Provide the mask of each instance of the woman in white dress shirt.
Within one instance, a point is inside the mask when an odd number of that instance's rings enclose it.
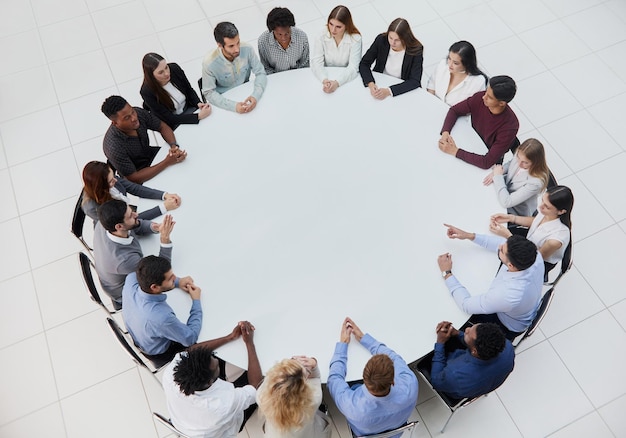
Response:
[[[476,51],[472,44],[466,41],[459,41],[451,45],[447,58],[440,62],[429,79],[427,87],[427,91],[435,95],[450,106],[454,105],[470,97],[477,92],[486,90],[488,77],[477,67]]]
[[[544,147],[538,140],[532,138],[526,140],[519,146],[513,159],[503,165],[495,165],[492,172],[483,181],[484,185],[494,184],[498,200],[502,207],[507,208],[508,213],[520,216],[531,216],[537,208],[537,198],[547,185],[549,178],[550,172],[546,162]]]
[[[561,260],[571,239],[571,213],[575,199],[570,189],[565,186],[550,187],[544,194],[536,216],[520,216],[509,214],[496,214],[491,216],[490,230],[503,237],[508,238],[511,234],[508,228],[500,224],[506,223],[528,227],[527,239],[535,243],[544,260],[546,278],[548,272]]]
[[[272,438],[330,438],[331,434],[330,423],[325,414],[318,410],[322,399],[322,393],[320,375],[316,359],[304,356],[296,356],[291,359],[284,359],[269,370],[263,382],[257,391],[257,401],[260,411],[266,420],[264,427],[265,435]]]
[[[317,79],[323,83],[323,92],[332,93],[340,86],[353,80],[358,75],[358,67],[362,53],[362,39],[359,31],[353,23],[351,13],[347,7],[340,5],[334,8],[329,15],[325,32],[316,40],[311,60],[311,68]],[[334,79],[329,79],[325,66],[332,67],[343,67]]]

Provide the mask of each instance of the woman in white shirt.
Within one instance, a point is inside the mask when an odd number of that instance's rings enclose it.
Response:
[[[495,165],[492,172],[483,181],[484,186],[493,184],[499,202],[502,207],[507,208],[508,213],[520,216],[531,216],[537,207],[537,198],[547,185],[549,178],[550,172],[546,162],[544,147],[538,140],[532,138],[526,140],[518,147],[515,155],[512,160],[503,165]]]
[[[556,186],[548,189],[544,194],[536,216],[519,216],[511,214],[495,214],[491,216],[490,230],[496,234],[506,238],[512,234],[507,227],[502,226],[501,223],[506,223],[528,227],[526,238],[535,243],[544,260],[545,270],[546,275],[561,260],[571,240],[571,213],[575,199],[570,189],[565,186]]]
[[[454,105],[470,97],[477,92],[485,90],[488,78],[477,66],[476,52],[474,46],[470,43],[466,41],[459,41],[451,45],[447,58],[438,64],[435,70],[429,79],[427,87],[427,91],[435,95],[450,106]]]
[[[316,359],[304,356],[296,356],[291,359],[284,359],[269,370],[263,382],[257,391],[257,402],[261,413],[266,419],[264,430],[266,436],[273,438],[330,438],[331,434],[330,423],[325,414],[318,410],[322,400],[322,393],[320,375]]]
[[[316,41],[311,59],[311,68],[317,79],[323,83],[323,92],[332,93],[340,86],[353,80],[358,75],[358,66],[361,59],[362,49],[362,39],[359,31],[353,23],[351,13],[347,7],[340,5],[334,8],[329,15],[324,33]],[[324,67],[343,67],[334,79],[329,79],[328,73]]]

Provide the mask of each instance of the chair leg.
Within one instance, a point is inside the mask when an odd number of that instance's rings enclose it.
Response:
[[[450,415],[443,426],[441,430],[442,435],[443,434],[446,428],[452,417],[456,411],[452,411]]]

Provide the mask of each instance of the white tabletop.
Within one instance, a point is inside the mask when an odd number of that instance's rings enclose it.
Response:
[[[480,184],[486,172],[439,151],[436,143],[448,106],[422,89],[377,102],[358,78],[340,88],[332,95],[325,94],[309,68],[269,75],[266,91],[253,112],[242,115],[215,108],[212,115],[197,125],[183,125],[176,130],[177,141],[189,153],[186,161],[163,172],[145,185],[182,195],[182,207],[172,212],[176,223],[173,233],[173,269],[178,276],[191,275],[202,289],[203,323],[199,341],[228,334],[239,320],[249,320],[256,326],[255,341],[263,370],[267,371],[276,361],[299,353],[317,357],[324,382],[344,317],[351,316],[361,328],[403,356],[408,363],[433,349],[435,324],[445,319],[460,325],[469,317],[458,309],[443,282],[435,259],[440,253],[452,252],[455,274],[474,294],[486,291],[498,266],[497,256],[469,242],[451,241],[445,235],[444,221],[471,231],[488,232],[488,215],[501,210],[491,187]],[[485,154],[485,147],[467,121],[459,120],[452,133],[460,147]],[[349,346],[348,379],[358,379],[370,354],[353,340]],[[219,348],[220,356],[244,368],[248,364],[242,340]],[[168,291],[168,302],[185,322],[191,301],[183,291]],[[252,92],[251,82],[228,92],[231,99],[242,100]],[[158,236],[144,239],[144,254],[158,253]],[[378,83],[386,86],[399,80],[376,74]]]

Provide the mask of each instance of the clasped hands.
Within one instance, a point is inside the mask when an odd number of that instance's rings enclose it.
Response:
[[[185,160],[187,156],[187,152],[185,150],[181,150],[179,146],[175,144],[173,146],[172,144],[168,153],[168,161],[172,164],[176,164],[181,162]]]
[[[451,135],[446,131],[444,131],[441,136],[438,143],[439,149],[443,152],[451,155],[455,157],[459,149]]]
[[[340,342],[349,343],[352,335],[353,333],[355,337],[359,343],[364,334],[358,326],[354,322],[350,317],[346,317],[342,324],[342,327],[340,335]]]
[[[257,101],[254,97],[250,96],[246,98],[246,100],[242,102],[238,102],[235,109],[237,113],[242,114],[247,113],[251,111],[256,107]]]
[[[456,328],[454,328],[451,322],[447,321],[443,321],[438,323],[436,327],[437,342],[442,344],[452,337],[457,336],[459,332]]]
[[[373,82],[371,82],[367,85],[369,89],[371,94],[375,99],[382,100],[386,98],[387,97],[391,96],[391,92],[389,88],[380,88]]]

